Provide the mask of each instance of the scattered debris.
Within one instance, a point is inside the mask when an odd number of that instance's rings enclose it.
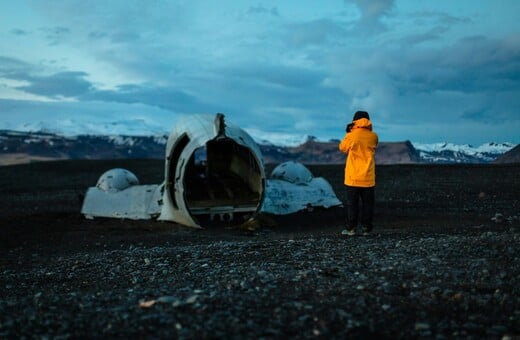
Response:
[[[250,218],[261,212],[279,215],[285,215],[304,210],[312,212],[316,206],[328,208],[343,204],[336,196],[330,183],[322,177],[315,177],[303,164],[295,162],[286,162],[279,165],[274,169],[269,180],[266,179],[262,156],[258,146],[251,137],[242,129],[224,121],[224,115],[219,113],[215,117],[208,115],[197,115],[191,116],[174,127],[166,145],[165,168],[165,177],[163,183],[155,185],[140,185],[137,177],[129,170],[118,168],[109,170],[102,174],[95,187],[88,188],[84,198],[81,212],[88,220],[97,217],[119,218],[169,221],[196,228],[212,226],[237,227],[251,232],[261,225]]]

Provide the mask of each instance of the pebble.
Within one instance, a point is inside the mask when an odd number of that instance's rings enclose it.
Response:
[[[429,330],[430,328],[430,324],[423,322],[417,322],[419,323],[415,323],[415,327],[414,327],[416,331],[420,331]]]
[[[179,299],[173,296],[162,296],[156,299],[157,303],[163,303],[172,304],[177,301]]]

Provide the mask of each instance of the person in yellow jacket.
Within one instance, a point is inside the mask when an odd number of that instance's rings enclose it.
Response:
[[[373,221],[375,194],[374,190],[376,182],[375,163],[375,153],[378,142],[378,135],[372,131],[372,125],[368,113],[364,111],[357,111],[354,115],[352,123],[347,125],[347,133],[339,145],[339,150],[347,155],[344,181],[347,191],[347,222],[346,229],[342,231],[342,235],[354,235],[358,226],[359,204],[361,202],[362,213],[361,217],[362,229],[362,234],[367,234],[371,232],[373,228]]]

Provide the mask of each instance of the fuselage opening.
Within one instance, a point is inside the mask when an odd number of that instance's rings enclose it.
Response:
[[[185,198],[186,205],[191,215],[201,225],[207,227],[240,225],[252,217],[262,203],[264,185],[260,161],[255,156],[250,149],[237,143],[232,139],[224,137],[208,141],[205,146],[197,149],[191,156],[187,164],[184,178]]]

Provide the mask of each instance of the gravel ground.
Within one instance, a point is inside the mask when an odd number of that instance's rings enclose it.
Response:
[[[252,232],[233,230],[191,230],[172,224],[149,221],[85,220],[77,213],[73,190],[20,188],[26,181],[4,191],[1,197],[18,197],[20,204],[29,202],[38,208],[25,214],[3,211],[0,226],[0,338],[289,338],[484,338],[499,339],[520,338],[520,220],[510,213],[518,209],[518,182],[510,182],[510,190],[503,195],[490,193],[484,199],[477,197],[480,191],[468,186],[447,193],[462,201],[450,200],[450,213],[440,214],[442,201],[428,211],[429,204],[401,201],[399,210],[393,208],[398,198],[391,189],[379,193],[388,200],[379,204],[374,233],[368,236],[340,237],[342,215],[336,210],[320,210],[281,217],[266,216],[261,220],[264,227]],[[500,207],[509,213],[497,221],[490,219]],[[478,209],[457,211],[455,207],[475,207],[478,202]],[[418,187],[418,198],[429,190]],[[416,173],[430,176],[425,167]],[[380,187],[390,187],[389,180]]]
[[[115,242],[117,235],[99,237],[80,252],[69,248],[29,247],[33,254],[22,246],[9,250],[3,259],[0,310],[0,338],[38,337],[49,338],[105,337],[257,338],[314,337],[336,338],[372,336],[394,338],[426,337],[430,338],[501,338],[520,335],[520,253],[518,249],[520,238],[518,227],[506,226],[490,228],[475,226],[448,234],[428,231],[406,232],[387,230],[367,236],[341,237],[333,230],[318,233],[263,230],[248,234],[226,231],[211,233],[171,230],[161,230],[162,243],[142,238],[145,242]]]

